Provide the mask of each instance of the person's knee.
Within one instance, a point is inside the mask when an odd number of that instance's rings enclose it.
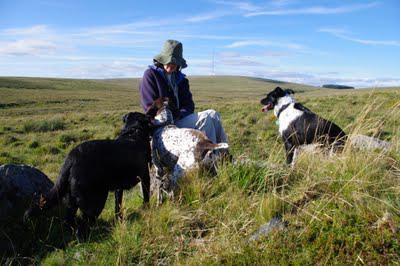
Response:
[[[214,119],[220,120],[220,113],[216,111],[213,109],[209,109],[205,111],[208,117],[210,117]]]
[[[215,127],[214,126],[215,122],[214,124],[215,119],[212,117],[208,115],[203,117],[202,117],[201,121],[200,119],[202,125],[204,126],[201,126],[205,129],[206,127],[208,130],[212,130],[210,129]]]

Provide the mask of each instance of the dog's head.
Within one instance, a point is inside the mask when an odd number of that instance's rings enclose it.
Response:
[[[294,94],[294,91],[290,89],[287,89],[283,90],[282,88],[278,87],[275,88],[275,89],[267,94],[267,96],[260,101],[263,106],[262,111],[262,112],[266,112],[273,109],[278,103],[279,99],[286,96],[290,94]]]
[[[149,132],[152,126],[151,119],[149,116],[139,112],[132,112],[125,114],[122,119],[124,123],[124,125],[122,129],[122,132],[126,132],[131,130],[132,129],[139,129],[144,131],[145,132]]]
[[[31,201],[28,209],[24,212],[23,219],[23,223],[27,223],[34,217],[38,216],[46,205],[46,199],[43,195],[36,192],[32,195],[32,199]]]
[[[172,110],[174,110],[175,106],[172,100],[171,100],[167,97],[161,97],[157,99],[156,99],[150,107],[146,113],[148,115],[152,118],[152,121],[153,125],[157,126],[161,126],[165,125],[172,124],[174,123],[173,112]]]

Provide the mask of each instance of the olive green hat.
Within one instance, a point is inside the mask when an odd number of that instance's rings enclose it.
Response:
[[[170,63],[176,64],[182,68],[183,68],[187,67],[186,60],[182,57],[183,51],[183,47],[181,42],[174,40],[166,40],[164,44],[163,48],[160,54],[156,55],[154,58],[154,60],[164,65]]]

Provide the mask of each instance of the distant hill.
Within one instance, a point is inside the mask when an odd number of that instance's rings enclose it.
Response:
[[[257,99],[262,95],[278,86],[284,88],[290,88],[299,93],[306,91],[315,90],[320,88],[302,84],[290,83],[275,80],[240,76],[188,76],[190,83],[190,87],[194,97],[199,98],[203,101],[222,99],[234,99],[238,100],[249,99]],[[54,78],[22,77],[0,77],[0,88],[26,89],[59,90],[93,90],[100,91],[104,90],[109,91],[109,90],[132,91],[138,90],[140,81],[140,78],[99,79],[76,79]]]
[[[78,90],[83,88],[86,89],[101,89],[106,87],[101,83],[99,83],[93,80],[85,79],[77,79],[55,78],[49,78],[27,77],[0,77],[0,88],[26,89],[54,89],[67,90],[76,89]]]
[[[338,89],[355,89],[354,87],[350,86],[342,85],[330,84],[326,84],[322,86],[323,88]]]

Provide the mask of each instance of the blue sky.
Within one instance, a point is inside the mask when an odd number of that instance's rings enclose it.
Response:
[[[184,43],[184,54],[189,66],[183,71],[189,75],[240,75],[261,77],[316,85],[334,83],[358,86],[387,86],[400,85],[400,0],[319,1],[283,0],[249,1],[204,0],[194,1],[128,1],[24,0],[0,0],[0,76],[24,76],[94,78],[140,77],[153,58],[161,49],[163,42],[167,39],[177,39]]]

